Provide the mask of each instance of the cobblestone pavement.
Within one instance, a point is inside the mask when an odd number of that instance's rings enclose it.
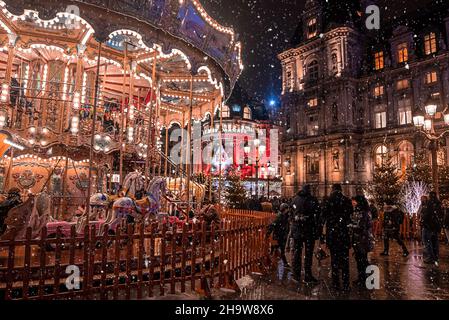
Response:
[[[335,291],[331,288],[330,269],[330,258],[323,260],[321,266],[314,257],[314,276],[320,280],[319,284],[315,286],[309,286],[292,280],[291,270],[284,268],[282,262],[278,262],[277,270],[268,276],[259,276],[255,275],[239,281],[242,292],[237,295],[225,295],[218,299],[224,299],[257,300],[261,299],[272,300],[328,300],[332,299],[361,300],[449,300],[449,246],[441,243],[441,254],[439,266],[423,264],[423,246],[418,242],[412,242],[406,243],[410,251],[410,256],[406,258],[402,257],[402,252],[396,242],[390,245],[390,256],[386,257],[380,256],[382,245],[378,241],[375,251],[370,254],[370,264],[379,266],[380,272],[380,289],[370,291],[366,289],[360,289],[353,286],[350,293],[344,294]],[[351,255],[351,281],[355,280],[356,274],[355,260]]]

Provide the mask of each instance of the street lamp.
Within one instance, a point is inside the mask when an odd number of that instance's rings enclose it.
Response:
[[[414,114],[413,121],[415,127],[430,141],[429,148],[431,152],[432,164],[432,176],[433,180],[434,190],[439,197],[438,164],[438,142],[445,134],[449,132],[448,129],[439,134],[435,131],[435,123],[438,106],[438,101],[434,99],[430,99],[426,104],[425,108],[426,114],[419,110]],[[445,125],[449,126],[449,114],[444,112],[448,109],[446,108],[443,112],[443,117]]]

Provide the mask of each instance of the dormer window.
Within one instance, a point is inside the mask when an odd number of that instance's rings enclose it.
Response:
[[[245,107],[244,110],[243,118],[249,120],[251,120],[252,116],[251,115],[251,109],[249,107]]]
[[[426,84],[431,84],[436,83],[438,79],[436,71],[430,71],[432,72],[427,72],[426,75]]]
[[[307,30],[307,38],[310,39],[316,36],[317,34],[317,19],[315,18],[313,18],[308,21]]]
[[[317,80],[319,76],[319,69],[318,62],[319,61],[315,60],[310,63],[309,64],[307,70],[308,70],[308,74],[309,80]]]
[[[318,105],[318,98],[314,97],[316,98],[309,99],[308,104],[309,107],[312,108],[317,107]]]
[[[398,59],[398,63],[404,63],[408,61],[408,47],[407,43],[402,43],[398,45],[397,49]]]
[[[374,95],[376,98],[380,97],[384,95],[384,86],[382,85],[378,85],[374,87]]]
[[[438,52],[437,51],[436,33],[432,32],[424,36],[424,44],[425,54],[428,55]]]
[[[230,111],[229,107],[225,105],[225,106],[222,107],[222,117],[225,118],[229,118],[230,116]]]
[[[380,70],[384,68],[384,52],[382,51],[378,51],[380,52],[376,52],[374,56],[375,64],[375,70]]]

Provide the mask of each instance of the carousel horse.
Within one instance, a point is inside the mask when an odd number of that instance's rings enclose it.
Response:
[[[53,219],[50,212],[51,208],[51,196],[44,191],[36,196],[32,212],[28,226],[32,228],[32,238],[35,238],[39,236],[42,229],[45,226]]]
[[[137,194],[144,191],[145,187],[145,177],[140,172],[136,171],[128,174],[125,178],[123,183],[123,187],[126,191],[127,192],[126,196],[128,196],[131,198],[136,198]]]
[[[35,204],[35,199],[34,195],[30,195],[26,201],[20,205],[9,210],[7,218],[5,219],[5,223],[7,226],[5,233],[0,237],[0,240],[8,240],[21,239],[25,238],[26,233]]]
[[[141,200],[134,200],[129,197],[123,197],[118,199],[114,202],[112,210],[117,220],[120,219],[131,217],[140,221],[146,221],[150,216],[155,217],[159,213],[161,206],[161,198],[166,192],[166,178],[156,177],[150,183],[147,189],[145,198]]]
[[[177,191],[180,186],[181,188],[181,193],[179,196],[180,200],[187,201],[186,178],[167,178],[168,189],[173,193]],[[202,185],[190,181],[190,189],[195,198],[195,199],[199,206],[203,203],[205,198],[206,192],[206,187]]]

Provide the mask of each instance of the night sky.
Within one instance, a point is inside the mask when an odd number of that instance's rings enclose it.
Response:
[[[278,54],[289,47],[299,22],[299,17],[303,9],[306,0],[200,0],[210,15],[220,23],[224,25],[233,27],[243,45],[243,57],[245,69],[239,81],[239,85],[247,92],[249,96],[267,105],[270,100],[276,100],[278,107],[281,88],[281,66],[277,58]],[[449,0],[379,0],[378,3],[381,9],[381,14],[383,18],[393,19],[397,16],[406,14],[416,8],[428,6],[435,2]]]

